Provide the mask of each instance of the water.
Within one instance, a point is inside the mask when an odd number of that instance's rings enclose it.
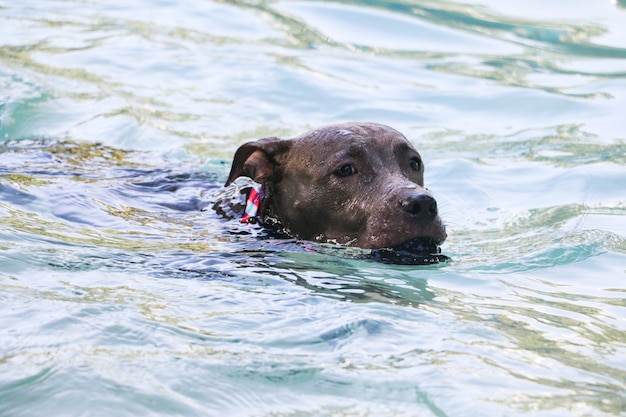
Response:
[[[625,204],[626,2],[603,0],[553,1],[318,1],[130,2],[68,0],[4,2],[0,11],[0,416],[152,416],[626,416],[626,209]],[[289,137],[319,125],[361,119],[389,124],[407,134],[426,159],[426,183],[437,197],[450,235],[442,250],[453,262],[419,267],[366,261],[331,247],[314,247],[304,242],[267,240],[263,233],[202,210],[225,179],[233,152],[242,142],[267,136]]]

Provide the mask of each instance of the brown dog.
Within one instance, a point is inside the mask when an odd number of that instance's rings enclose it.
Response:
[[[295,238],[365,248],[389,248],[415,241],[428,241],[432,245],[440,245],[446,238],[445,228],[439,216],[436,201],[424,187],[424,166],[420,155],[401,133],[385,125],[369,123],[349,123],[322,127],[288,141],[273,137],[243,144],[236,152],[226,186],[241,176],[246,176],[263,185],[264,200],[260,204],[258,216],[265,225],[278,229]]]

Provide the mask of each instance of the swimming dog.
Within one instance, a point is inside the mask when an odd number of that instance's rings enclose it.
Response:
[[[416,242],[427,247],[438,247],[447,237],[445,227],[439,215],[437,202],[424,185],[424,163],[421,156],[403,134],[388,126],[372,123],[348,123],[327,126],[310,131],[292,139],[271,137],[245,143],[236,151],[228,178],[225,185],[229,186],[243,176],[256,182],[248,191],[242,222],[258,222],[267,227],[297,239],[368,248],[391,248]],[[218,201],[213,208],[224,215],[223,202]]]

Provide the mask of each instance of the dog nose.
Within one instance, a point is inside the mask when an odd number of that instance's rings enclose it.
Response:
[[[401,199],[400,204],[405,211],[410,214],[421,220],[432,221],[438,214],[437,202],[432,196],[426,193],[417,192],[413,192]]]

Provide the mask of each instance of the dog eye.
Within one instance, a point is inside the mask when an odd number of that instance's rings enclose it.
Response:
[[[410,161],[409,165],[412,170],[419,172],[421,169],[421,160],[418,158],[412,158]]]
[[[345,164],[340,167],[336,172],[337,175],[341,177],[348,177],[348,176],[356,174],[357,172],[356,168],[353,165],[349,164]]]

